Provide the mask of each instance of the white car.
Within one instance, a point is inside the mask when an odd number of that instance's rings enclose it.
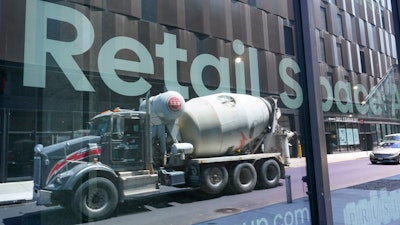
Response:
[[[386,135],[382,142],[380,143],[378,147],[374,149],[370,155],[370,160],[372,164],[381,163],[400,163],[400,133],[398,133],[394,134]]]

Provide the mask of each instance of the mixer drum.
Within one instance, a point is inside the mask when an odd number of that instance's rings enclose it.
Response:
[[[192,143],[194,147],[193,154],[194,157],[209,157],[227,155],[241,148],[248,143],[261,134],[261,133],[267,126],[270,120],[271,108],[268,102],[261,98],[242,94],[215,94],[207,96],[195,98],[187,102],[184,112],[178,122],[182,138],[184,142]]]

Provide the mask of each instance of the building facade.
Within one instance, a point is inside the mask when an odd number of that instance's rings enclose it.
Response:
[[[347,151],[353,149],[370,150],[387,134],[399,132],[399,101],[398,82],[393,79],[398,74],[397,67],[397,57],[391,1],[341,1],[320,1],[315,6],[317,44],[319,55],[322,94],[323,98],[323,110],[325,114],[325,128],[328,151]],[[392,89],[388,87],[394,85]]]
[[[298,140],[302,141],[302,109],[305,97],[302,68],[304,59],[300,35],[302,31],[295,1],[288,0],[276,1],[250,0],[233,1],[175,0],[168,1],[144,0],[97,1],[75,0],[45,1],[38,0],[26,1],[0,1],[0,65],[1,87],[0,104],[1,126],[0,135],[1,141],[0,182],[31,180],[33,147],[37,143],[48,145],[86,134],[89,119],[100,112],[117,107],[126,108],[138,108],[140,100],[149,90],[153,95],[168,90],[179,91],[186,99],[221,92],[245,93],[257,96],[278,95],[280,99],[279,105],[282,110],[281,125],[298,133]],[[328,152],[372,149],[385,134],[400,132],[400,102],[398,82],[393,80],[397,73],[397,57],[391,4],[389,0],[320,1],[314,0],[317,44],[326,138]],[[292,156],[298,155],[297,142],[293,145]]]

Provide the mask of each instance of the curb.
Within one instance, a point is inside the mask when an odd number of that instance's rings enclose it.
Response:
[[[21,199],[17,200],[12,200],[4,201],[0,201],[0,206],[13,205],[22,204],[26,203],[33,202],[33,199]]]

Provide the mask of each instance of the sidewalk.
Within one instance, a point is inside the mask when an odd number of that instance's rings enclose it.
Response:
[[[0,206],[3,205],[20,203],[24,202],[31,201],[33,196],[32,194],[33,186],[33,181],[24,181],[21,182],[0,183]],[[337,162],[351,160],[368,157],[370,152],[368,151],[356,151],[356,152],[328,154],[327,158],[329,162]],[[301,158],[291,158],[289,167],[298,167],[305,166],[305,157]]]
[[[19,182],[1,183],[0,186],[0,206],[3,205],[20,203],[28,201],[31,201],[33,197],[33,181],[22,181],[24,182]]]
[[[354,151],[352,152],[336,152],[333,154],[328,154],[327,157],[328,163],[331,163],[345,161],[354,160],[362,158],[368,158],[371,152],[372,151]],[[305,166],[306,160],[305,156],[301,158],[290,158],[290,163],[289,167],[298,167]]]

